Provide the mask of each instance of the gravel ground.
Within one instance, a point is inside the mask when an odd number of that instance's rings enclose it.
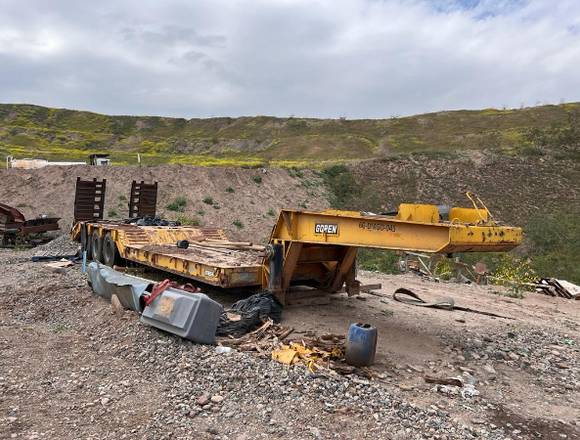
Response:
[[[468,383],[500,381],[509,385],[509,373],[495,371],[495,364],[551,391],[547,394],[574,413],[558,421],[544,422],[520,417],[500,403],[502,398],[462,395],[455,389],[429,385],[405,385],[405,375],[422,371],[422,367],[397,366],[403,373],[377,369],[377,378],[371,380],[358,376],[331,377],[313,374],[299,366],[289,368],[256,354],[240,352],[217,354],[214,347],[196,345],[140,324],[133,311],[118,317],[104,300],[94,297],[79,266],[55,270],[28,260],[38,250],[0,251],[0,299],[0,438],[47,439],[238,439],[273,438],[320,439],[486,439],[579,438],[577,400],[579,385],[578,327],[572,328],[570,334],[518,331],[507,337],[491,331],[484,335],[448,335],[448,354],[465,365],[462,373]],[[44,246],[46,250],[71,251],[71,244],[64,238]],[[477,358],[486,361],[483,372],[468,366]],[[446,367],[433,363],[433,371]]]

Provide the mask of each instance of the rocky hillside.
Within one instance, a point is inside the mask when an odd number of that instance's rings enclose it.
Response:
[[[428,203],[470,206],[465,194],[469,190],[479,195],[491,211],[499,220],[524,227],[531,216],[571,210],[580,206],[580,167],[577,161],[552,157],[516,157],[478,152],[467,156],[452,158],[437,158],[419,155],[359,163],[350,169],[356,183],[351,200],[345,199],[350,206],[359,209],[393,209],[401,202],[414,201]]]
[[[111,152],[116,164],[135,164],[139,152],[144,164],[178,163],[200,165],[260,165],[268,162],[274,165],[301,165],[387,157],[410,152],[448,152],[489,149],[518,154],[535,145],[537,132],[551,128],[564,128],[570,125],[570,121],[580,119],[580,102],[520,109],[440,112],[415,116],[368,120],[325,120],[293,117],[277,118],[264,116],[232,118],[188,119],[142,116],[109,116],[87,112],[16,104],[0,104],[0,154],[21,157],[41,157],[53,160],[84,160],[90,152]]]

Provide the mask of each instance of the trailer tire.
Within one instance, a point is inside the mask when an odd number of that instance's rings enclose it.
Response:
[[[91,254],[92,260],[98,262],[102,262],[102,253],[103,241],[99,234],[98,230],[94,230],[92,233],[90,246],[91,250]]]
[[[106,265],[112,267],[115,265],[120,263],[121,259],[120,255],[115,242],[112,237],[110,232],[105,235],[102,246],[102,262]]]

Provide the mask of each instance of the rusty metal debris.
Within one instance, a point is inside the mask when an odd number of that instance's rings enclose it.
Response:
[[[461,376],[453,377],[441,377],[427,374],[423,377],[426,383],[435,384],[434,390],[435,390],[443,394],[452,395],[460,395],[462,398],[467,399],[475,397],[479,395],[479,391],[475,388],[473,378],[470,382],[469,377],[465,378]]]
[[[560,280],[555,278],[542,278],[536,286],[536,291],[543,294],[551,296],[557,296],[570,299],[580,300],[580,286],[574,284],[564,280]]]
[[[241,351],[253,351],[264,357],[269,357],[287,365],[303,365],[313,372],[330,375],[359,373],[367,377],[373,377],[372,371],[367,368],[358,368],[345,364],[344,360],[345,344],[345,337],[341,335],[327,334],[316,337],[299,336],[289,339],[290,335],[294,332],[293,328],[276,324],[269,318],[257,329],[238,338],[228,337],[218,337],[217,342],[220,346],[234,348]]]
[[[50,231],[59,230],[58,222],[61,218],[42,216],[32,219],[26,220],[23,214],[17,209],[8,205],[0,203],[0,243],[4,246],[15,245],[18,241],[30,242],[33,234],[41,234]]]
[[[453,259],[447,258],[443,255],[430,255],[407,251],[403,253],[399,262],[399,268],[401,272],[410,272],[415,274],[435,281],[444,280],[448,280],[465,283],[477,282],[479,284],[485,284],[485,272],[481,274],[481,265],[474,268],[468,264],[462,262],[457,258]]]
[[[290,365],[302,365],[314,373],[328,376],[347,375],[355,373],[368,378],[372,378],[377,376],[375,372],[369,367],[356,367],[345,363],[345,336],[336,334],[324,334],[316,338],[312,332],[308,332],[302,337],[295,337],[284,344],[280,344],[273,350],[271,355],[274,360]]]

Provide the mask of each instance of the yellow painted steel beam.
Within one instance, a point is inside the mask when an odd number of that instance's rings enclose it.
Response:
[[[350,211],[336,211],[316,212],[283,210],[271,235],[271,241],[286,241],[306,243],[413,251],[432,253],[442,253],[480,251],[503,251],[512,249],[522,242],[522,228],[491,225],[480,225],[453,223],[450,222],[403,220],[393,216],[372,216]],[[419,218],[428,219],[432,218],[432,211],[427,209],[427,217],[415,214]]]

